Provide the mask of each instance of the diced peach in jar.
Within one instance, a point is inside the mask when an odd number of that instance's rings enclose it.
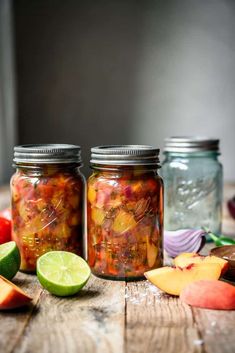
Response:
[[[142,183],[143,182],[139,181],[132,184],[132,191],[135,193],[139,193],[142,189],[143,188]]]
[[[96,208],[92,208],[91,215],[92,220],[98,225],[102,225],[105,217],[105,212],[101,209],[94,207]]]
[[[96,198],[96,191],[93,185],[90,185],[88,188],[88,193],[87,198],[88,196],[88,201],[92,204],[95,202]]]
[[[112,227],[113,231],[117,233],[121,234],[135,227],[137,223],[136,222],[132,214],[130,213],[125,212],[124,210],[120,210],[114,220]]]

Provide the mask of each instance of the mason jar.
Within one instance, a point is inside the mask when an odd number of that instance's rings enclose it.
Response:
[[[11,190],[12,204],[13,240],[15,240],[19,248],[21,256],[21,270],[28,272],[34,272],[37,258],[46,252],[53,250],[64,250],[83,255],[83,232],[84,178],[79,169],[82,165],[80,146],[61,144],[53,144],[51,145],[30,145],[16,146],[14,149],[14,164],[16,168],[16,172],[11,179]]]
[[[165,159],[163,163],[161,172],[164,179],[165,187],[165,204],[164,225],[166,230],[174,230],[186,228],[195,228],[208,227],[212,232],[221,233],[222,197],[223,177],[222,166],[218,159],[220,154],[219,147],[219,140],[199,137],[172,137],[165,140],[165,147],[164,151]]]
[[[158,175],[159,161],[159,150],[149,146],[138,146],[128,145],[126,146],[99,146],[91,149],[91,166],[93,173],[88,180],[87,208],[88,238],[88,262],[94,275],[104,278],[120,280],[135,280],[144,278],[144,272],[162,266],[163,260],[162,236],[163,230],[163,179]]]

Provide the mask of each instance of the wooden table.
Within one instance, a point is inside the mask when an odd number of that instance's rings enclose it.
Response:
[[[63,299],[51,295],[39,285],[36,276],[18,273],[13,282],[22,288],[34,298],[33,304],[29,308],[11,312],[0,312],[0,353],[94,353],[98,352],[107,353],[189,353],[197,352],[206,353],[235,353],[235,311],[221,311],[192,308],[181,303],[179,299],[164,294],[146,281],[128,283],[122,282],[107,281],[92,277],[88,284],[77,296]],[[235,223],[226,214],[224,226],[228,225],[229,233],[235,232]],[[226,188],[225,198],[235,193],[235,186],[231,185]],[[6,190],[5,203],[9,193]]]

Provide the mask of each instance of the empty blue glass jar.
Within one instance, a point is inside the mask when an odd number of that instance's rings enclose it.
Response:
[[[196,137],[172,137],[165,140],[165,147],[164,151],[165,159],[162,166],[162,175],[164,179],[165,187],[165,202],[164,225],[166,230],[173,230],[187,228],[195,228],[208,227],[212,232],[221,233],[222,201],[222,197],[223,177],[222,166],[218,159],[219,153],[219,140]]]

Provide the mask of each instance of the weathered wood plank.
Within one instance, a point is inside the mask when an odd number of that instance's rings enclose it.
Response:
[[[235,337],[234,333],[235,321],[235,311],[222,311],[205,309],[193,308],[194,317],[199,331],[203,340],[203,344],[207,353],[231,353],[235,352]]]
[[[127,301],[126,308],[126,353],[138,353],[136,352],[147,353],[188,353],[203,352],[202,342],[192,315],[192,311],[190,307],[182,304],[177,298],[162,294],[158,289],[146,282],[132,283],[127,284],[127,290],[126,297]]]
[[[52,352],[63,353],[67,352],[71,353],[75,352],[90,353],[100,352],[105,353],[124,353],[124,334],[125,312],[125,283],[106,281],[92,277],[86,287],[76,296],[69,298],[57,298],[44,291],[40,297],[38,307],[38,311],[33,314],[33,320],[31,320],[14,350],[14,353],[39,353],[47,353]]]
[[[24,308],[12,311],[8,311],[0,312],[0,353],[11,353],[17,345],[19,340],[25,329],[33,313],[36,309],[39,298],[42,290],[37,281],[36,276],[23,274],[19,272],[13,281],[17,285],[18,285],[30,295],[34,298],[33,302],[28,308]]]

